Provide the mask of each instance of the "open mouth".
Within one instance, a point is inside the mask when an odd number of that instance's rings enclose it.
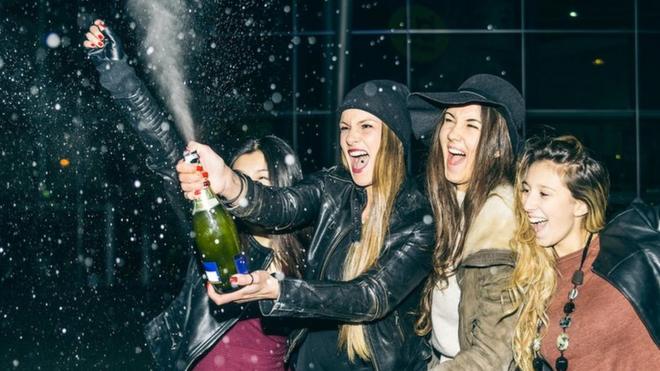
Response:
[[[466,158],[466,153],[462,151],[452,147],[448,147],[447,165],[455,166],[461,164]]]
[[[360,174],[368,164],[370,159],[370,157],[367,151],[361,150],[349,150],[348,152],[350,159],[350,163],[351,169],[354,174]]]
[[[540,231],[547,225],[548,219],[544,218],[536,217],[529,217],[529,220],[536,233]]]

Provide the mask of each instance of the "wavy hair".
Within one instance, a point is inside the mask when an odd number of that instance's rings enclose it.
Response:
[[[536,235],[525,210],[522,200],[522,184],[530,168],[535,162],[550,161],[560,167],[560,176],[574,198],[585,203],[589,209],[581,227],[592,233],[598,233],[605,225],[605,214],[609,189],[609,176],[605,167],[591,157],[580,141],[571,135],[552,138],[539,138],[529,141],[517,167],[515,188],[517,231],[514,237],[514,243],[518,256],[513,275],[514,285],[510,291],[515,302],[519,307],[520,315],[514,333],[513,345],[514,359],[522,371],[533,371],[532,360],[534,356],[532,345],[539,328],[547,328],[548,320],[546,311],[556,288],[556,261],[554,256],[549,250],[538,245],[536,241]]]
[[[370,206],[367,218],[361,229],[361,240],[351,246],[344,263],[343,272],[343,279],[347,281],[357,277],[372,267],[376,263],[388,234],[388,229],[394,202],[405,177],[406,171],[403,144],[388,126],[383,123],[380,146],[375,161]],[[340,326],[338,347],[345,346],[350,360],[354,361],[357,356],[367,361],[372,357],[366,342],[363,325],[355,324],[344,324]]]

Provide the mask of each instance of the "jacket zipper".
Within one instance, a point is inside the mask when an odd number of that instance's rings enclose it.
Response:
[[[208,346],[216,342],[222,335],[218,337],[212,336],[202,346],[198,347],[199,350],[193,354],[191,354],[189,363],[186,366],[185,370],[189,371],[191,366],[204,351],[208,350]],[[223,335],[231,328],[237,323],[240,317],[247,308],[247,303],[238,317],[231,320],[231,323],[222,330],[217,332],[223,332]],[[266,269],[271,263],[273,259],[273,254],[271,251],[266,257],[262,266],[260,269]]]
[[[364,335],[371,357],[371,362],[374,367],[374,371],[379,371],[380,368],[379,368],[376,356],[374,353],[372,344],[370,338],[367,325],[363,325]]]

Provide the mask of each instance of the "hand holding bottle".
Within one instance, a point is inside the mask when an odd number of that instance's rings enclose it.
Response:
[[[207,179],[210,183],[210,187],[213,193],[230,200],[239,199],[239,194],[243,189],[241,178],[228,166],[227,166],[222,158],[218,155],[208,146],[194,142],[189,142],[187,149],[190,151],[196,151],[199,156],[200,165],[188,164],[181,160],[176,167],[182,190],[186,198],[191,199],[198,198],[204,182]]]
[[[280,287],[278,279],[274,277],[266,271],[261,270],[246,274],[237,274],[230,277],[232,286],[242,287],[241,289],[230,293],[222,294],[216,292],[211,285],[207,285],[207,293],[210,299],[217,305],[223,305],[231,302],[242,303],[267,299],[276,300],[280,294]]]

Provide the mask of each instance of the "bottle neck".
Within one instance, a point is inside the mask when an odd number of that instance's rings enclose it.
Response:
[[[194,201],[193,215],[198,212],[205,211],[209,210],[215,207],[219,204],[219,200],[217,198],[213,193],[207,185],[201,191],[200,197]]]

